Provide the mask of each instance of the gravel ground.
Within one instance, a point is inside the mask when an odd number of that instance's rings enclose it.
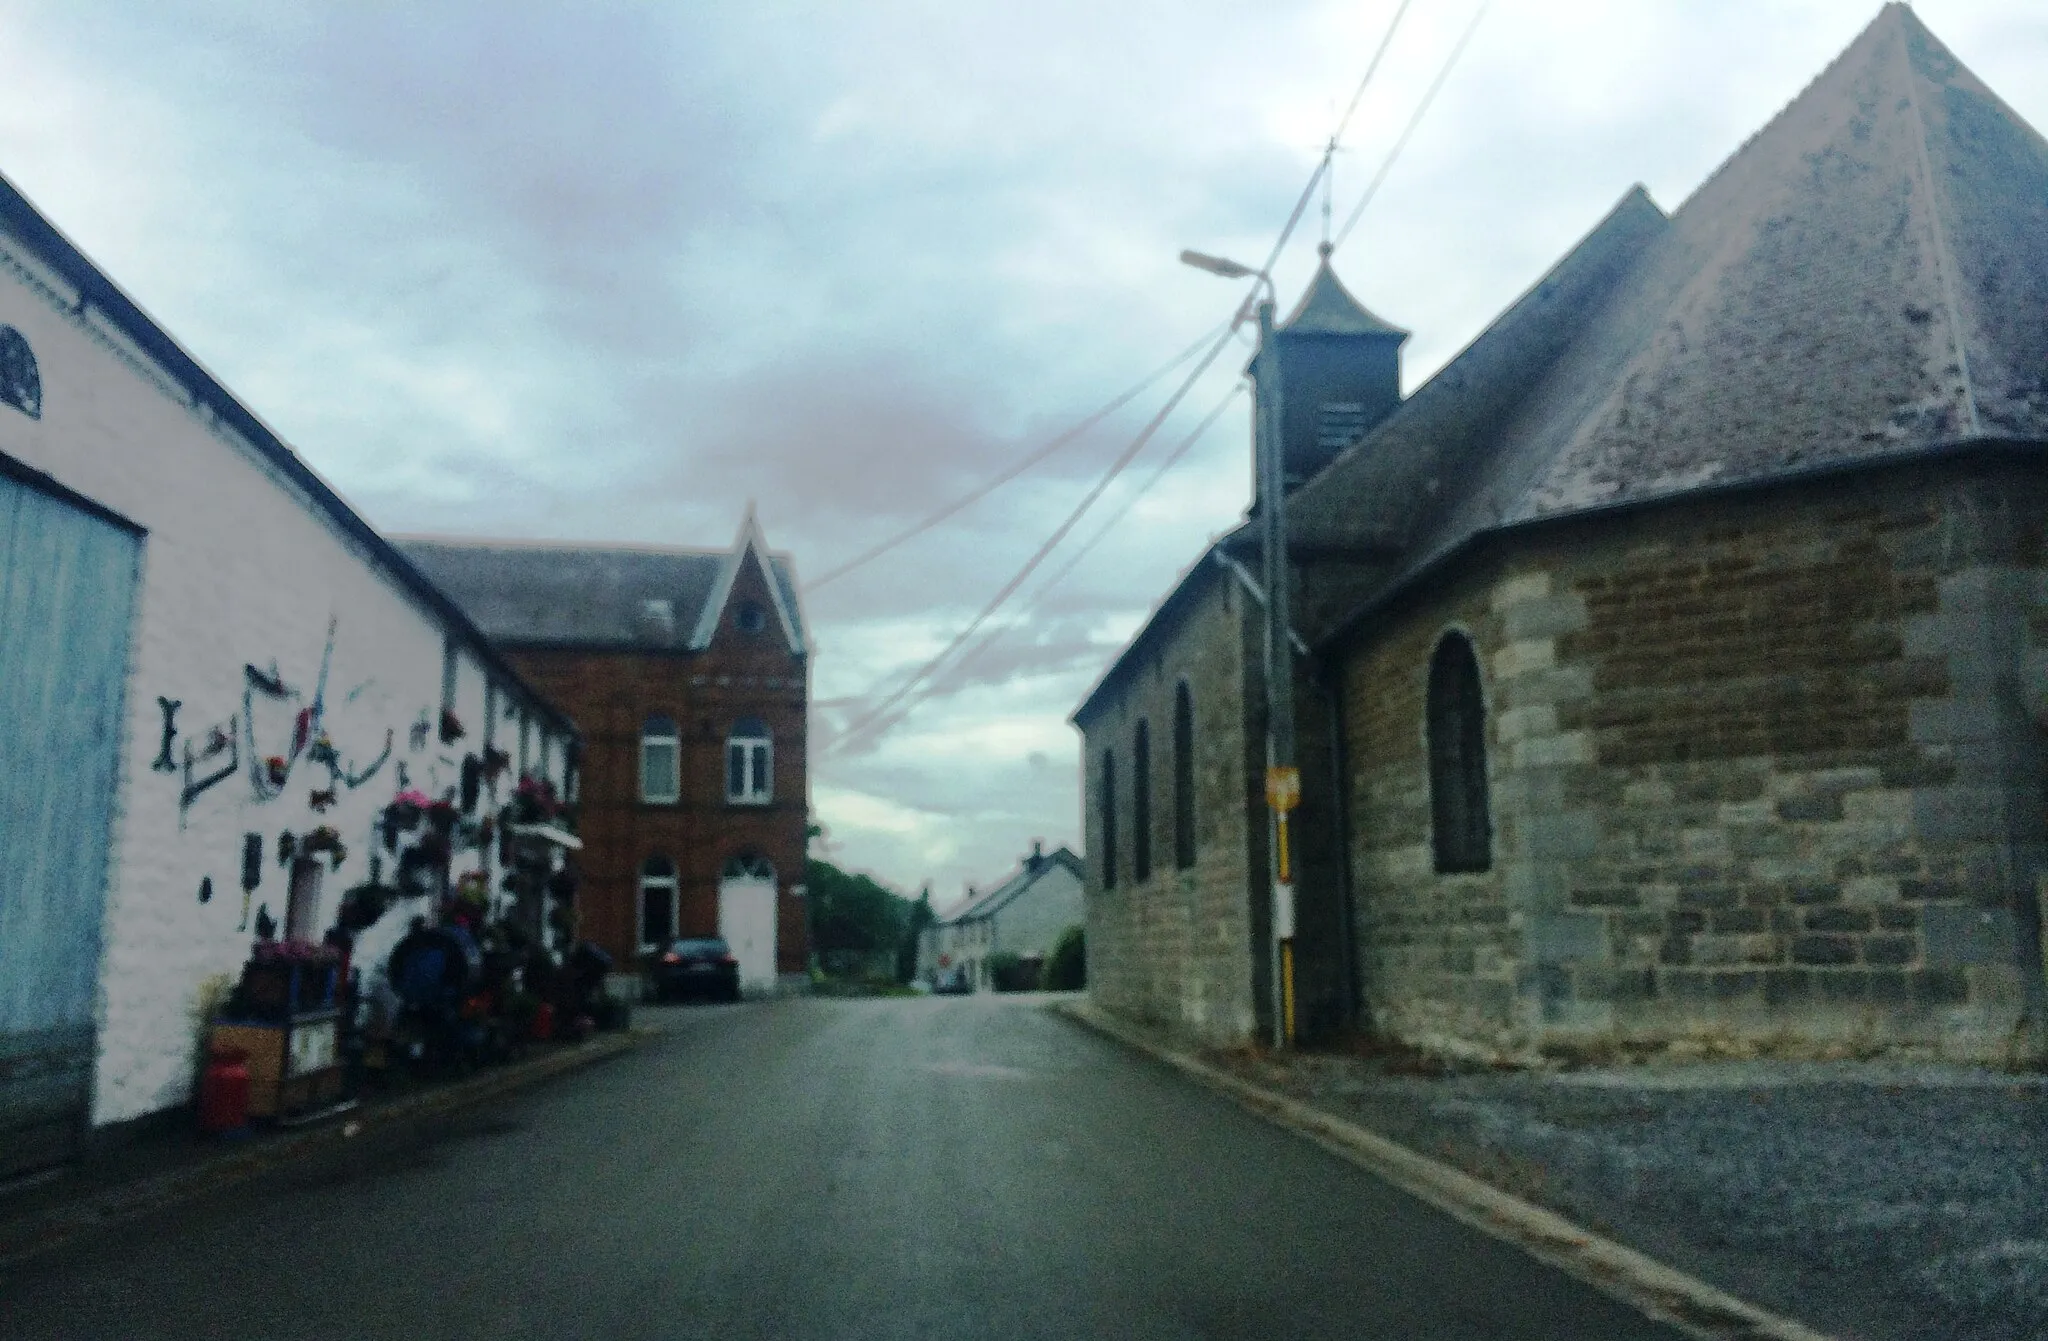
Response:
[[[1921,1065],[1737,1062],[1556,1073],[1490,1073],[1429,1078],[1389,1073],[1384,1062],[1310,1053],[1287,1061],[1233,1053],[1208,1058],[1466,1169],[1737,1294],[1843,1338],[2022,1338],[2048,1337],[2048,1079]]]

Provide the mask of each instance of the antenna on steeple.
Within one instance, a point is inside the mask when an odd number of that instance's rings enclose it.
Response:
[[[1321,215],[1322,233],[1318,249],[1319,256],[1327,258],[1332,250],[1331,238],[1332,198],[1334,167],[1334,156],[1339,148],[1334,136],[1325,149],[1321,184],[1322,190]]]

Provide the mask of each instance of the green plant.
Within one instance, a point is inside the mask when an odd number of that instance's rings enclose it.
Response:
[[[1041,978],[1041,986],[1046,990],[1078,990],[1086,986],[1085,932],[1081,925],[1072,925],[1061,933],[1045,963]]]

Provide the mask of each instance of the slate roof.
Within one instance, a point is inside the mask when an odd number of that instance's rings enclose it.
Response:
[[[1085,869],[1080,858],[1064,845],[1052,852],[1025,858],[1016,873],[995,888],[972,896],[936,919],[936,925],[955,925],[993,915],[1022,895],[1053,867],[1062,865],[1078,878],[1085,878]]]
[[[605,545],[397,536],[394,542],[493,639],[508,646],[626,647],[692,649],[712,599],[722,596],[721,578],[735,562],[736,551],[636,545]],[[802,650],[804,634],[793,573],[786,555],[768,554],[769,570],[792,620],[794,650]],[[647,601],[667,600],[672,615],[665,629],[645,617]]]
[[[1349,293],[1329,265],[1329,252],[1327,242],[1320,251],[1321,258],[1316,272],[1296,308],[1278,329],[1284,332],[1306,335],[1384,335],[1405,339],[1409,333],[1387,322],[1367,309]]]
[[[1296,533],[1332,543],[1372,535],[1430,555],[1493,527],[1942,448],[1962,440],[2048,440],[2048,145],[1953,57],[1904,5],[1890,4],[1835,62],[1677,209],[1613,292],[1530,381],[1483,377],[1464,391],[1493,406],[1471,432],[1439,428],[1411,401],[1299,491],[1289,509]]]

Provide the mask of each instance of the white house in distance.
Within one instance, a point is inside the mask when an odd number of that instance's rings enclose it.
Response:
[[[1044,962],[1063,930],[1084,922],[1082,859],[1064,846],[1047,855],[1036,841],[1016,871],[992,889],[977,894],[971,887],[965,900],[939,917],[920,934],[918,976],[926,982],[960,967],[978,991],[994,987],[987,961],[998,953],[1015,954],[1020,960]]]
[[[522,773],[569,790],[575,728],[517,677],[466,617],[5,181],[0,178],[0,853],[0,1176],[67,1158],[87,1131],[180,1106],[191,1098],[208,1013],[248,959],[257,926],[315,941],[334,923],[343,890],[368,881],[381,811],[406,787],[437,798],[476,780],[476,752],[497,749],[490,792],[506,797]],[[414,913],[430,913],[431,893],[399,900],[358,942],[356,965],[377,964]],[[454,856],[499,890],[494,850]]]

